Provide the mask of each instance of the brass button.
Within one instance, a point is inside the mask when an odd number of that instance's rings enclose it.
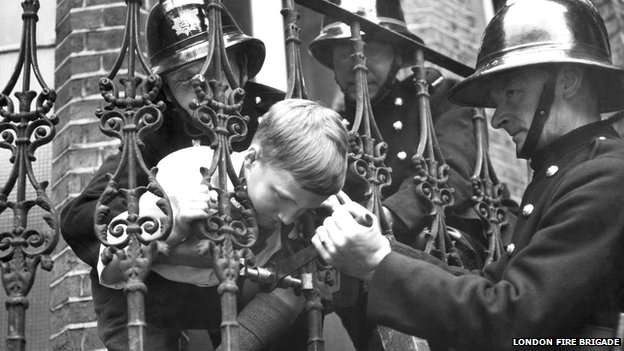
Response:
[[[558,166],[555,165],[551,165],[553,166],[548,167],[546,171],[546,175],[547,177],[551,177],[557,173],[559,169]]]
[[[397,131],[399,131],[403,129],[403,123],[401,121],[398,121],[394,122],[392,126],[393,126],[393,128]]]
[[[522,209],[522,215],[526,217],[528,217],[532,213],[534,209],[534,205],[530,204],[526,204]]]
[[[510,244],[506,246],[506,252],[509,256],[510,255],[514,252],[515,248],[515,245],[512,243],[510,243]]]
[[[394,101],[394,104],[397,106],[402,106],[403,104],[403,99],[401,97],[397,97]]]

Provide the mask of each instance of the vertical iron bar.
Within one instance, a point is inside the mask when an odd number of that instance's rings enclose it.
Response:
[[[483,109],[479,108],[473,108],[473,123],[475,127],[475,135],[477,148],[476,153],[477,157],[474,172],[471,178],[473,193],[471,199],[474,204],[473,206],[483,225],[486,236],[488,240],[488,245],[486,253],[485,266],[498,260],[502,254],[503,246],[501,238],[501,227],[507,223],[507,214],[501,202],[504,195],[504,185],[498,181],[489,157],[487,137],[487,126],[485,122],[485,114]]]
[[[203,183],[218,193],[218,212],[207,219],[198,229],[202,238],[210,248],[212,254],[214,268],[220,282],[218,289],[220,296],[222,315],[221,331],[222,339],[221,348],[226,351],[239,351],[239,325],[237,321],[237,297],[238,291],[237,280],[239,275],[241,262],[251,262],[253,257],[250,247],[256,242],[258,235],[258,227],[243,183],[236,175],[230,156],[232,150],[231,142],[242,139],[246,134],[249,117],[240,115],[245,91],[238,86],[243,86],[246,82],[236,82],[227,55],[223,37],[222,16],[231,16],[224,9],[220,0],[206,0],[209,21],[207,34],[208,46],[207,56],[199,73],[192,78],[191,82],[197,95],[197,102],[191,104],[193,122],[210,139],[214,152],[210,169],[203,172]],[[232,219],[232,197],[243,207],[241,219]],[[234,192],[228,189],[228,179],[232,182]],[[216,186],[212,181],[214,175],[218,177]]]
[[[286,99],[295,98],[308,99],[308,94],[303,76],[303,70],[300,51],[300,47],[301,41],[299,37],[300,28],[296,25],[299,18],[299,14],[295,7],[293,0],[282,0],[282,8],[281,13],[283,18],[285,37],[285,45],[287,68],[287,91],[285,97]],[[307,318],[308,337],[307,348],[310,351],[324,351],[323,328],[323,306],[321,302],[321,286],[326,283],[319,280],[320,273],[324,276],[324,272],[319,272],[315,261],[304,266],[300,271],[300,276],[302,283],[301,290],[306,300],[305,307]],[[303,236],[308,239],[303,245],[311,245],[309,240],[314,234],[314,226],[304,226],[304,231]],[[325,269],[332,269],[329,266]]]
[[[308,94],[304,79],[301,61],[300,46],[301,41],[299,36],[300,29],[296,23],[300,16],[294,5],[294,0],[282,0],[282,8],[281,13],[284,18],[287,71],[287,90],[285,99],[296,98],[308,99]]]
[[[140,148],[143,136],[158,129],[163,123],[164,101],[155,101],[162,87],[162,79],[149,71],[137,46],[139,33],[138,28],[141,0],[126,0],[126,24],[121,49],[107,77],[101,78],[99,83],[102,96],[108,105],[96,111],[96,115],[100,120],[100,129],[106,135],[120,139],[121,159],[114,174],[108,174],[110,180],[98,201],[94,215],[94,229],[100,241],[106,248],[102,256],[104,264],[108,264],[115,255],[119,258],[125,280],[124,290],[127,299],[128,329],[128,348],[132,351],[141,351],[145,349],[146,331],[144,296],[147,292],[144,280],[150,270],[152,261],[157,251],[156,241],[164,239],[169,235],[172,225],[172,213],[170,201],[156,180],[154,170],[149,170],[144,161]],[[139,216],[139,197],[147,191],[151,192],[159,198],[158,205],[165,216],[161,219],[150,216]],[[118,195],[127,199],[127,213],[124,218],[118,217],[108,224],[105,216],[111,211],[109,205]],[[121,86],[119,90],[113,81],[127,57],[127,74],[119,79]],[[136,55],[143,70],[150,75],[144,80],[136,75]],[[148,186],[142,186],[138,184],[139,171],[148,176]]]
[[[354,20],[350,25],[351,34],[353,71],[356,83],[356,106],[354,120],[349,136],[353,139],[350,144],[354,146],[349,155],[349,170],[368,184],[365,194],[366,201],[363,205],[370,210],[379,218],[382,231],[385,235],[393,237],[390,221],[382,209],[382,188],[391,184],[391,170],[385,164],[387,145],[378,129],[372,110],[368,88],[366,60],[364,53],[364,42],[361,35],[360,23]]]
[[[10,161],[13,165],[9,177],[0,189],[0,214],[8,208],[13,211],[13,228],[0,231],[0,267],[2,271],[2,281],[7,297],[6,303],[8,327],[6,341],[7,351],[23,351],[26,346],[25,328],[26,320],[25,312],[29,305],[27,296],[34,282],[38,264],[47,271],[52,270],[52,262],[48,255],[52,253],[58,241],[59,233],[56,213],[46,193],[47,182],[37,182],[31,163],[36,160],[34,154],[39,146],[49,143],[56,133],[54,126],[59,122],[56,116],[46,116],[50,111],[56,98],[56,93],[47,86],[40,73],[36,57],[36,27],[38,19],[39,0],[22,0],[23,21],[20,51],[15,68],[8,83],[0,95],[0,147],[10,150],[12,154]],[[45,212],[42,216],[50,231],[41,232],[28,228],[28,213],[36,206]],[[17,113],[10,95],[22,73],[22,90],[14,93],[18,101]],[[40,95],[30,89],[31,75],[33,73],[42,89]],[[36,193],[36,199],[28,199],[27,188],[29,181]],[[8,200],[12,190],[16,190],[14,202]],[[33,101],[36,109],[31,110]]]
[[[307,264],[305,268],[306,272],[301,275],[302,287],[302,291],[306,299],[305,308],[307,315],[308,334],[307,347],[308,351],[324,351],[323,326],[323,306],[321,302],[321,294],[316,280],[318,279],[318,274],[315,261],[312,262]]]
[[[13,165],[8,178],[0,190],[0,214],[8,208],[13,211],[13,229],[0,231],[0,264],[3,286],[8,297],[6,303],[8,323],[6,345],[8,351],[21,351],[25,349],[25,311],[29,306],[28,294],[34,282],[38,264],[45,270],[52,270],[52,261],[48,256],[56,246],[59,235],[56,213],[46,193],[47,182],[37,182],[31,163],[36,160],[34,153],[39,146],[49,143],[55,137],[55,125],[59,122],[55,115],[48,116],[56,98],[56,92],[48,88],[40,73],[36,56],[36,26],[40,5],[38,0],[23,0],[22,4],[23,12],[22,16],[23,22],[20,51],[14,71],[8,83],[0,95],[0,147],[10,150],[12,154],[10,161]],[[43,218],[50,229],[42,232],[28,228],[28,213],[36,206],[44,211]],[[18,101],[17,113],[12,100],[9,96],[22,73],[22,90],[14,93]],[[30,89],[32,73],[43,90],[38,94]],[[27,188],[29,181],[36,193],[36,199],[28,199]],[[12,190],[15,190],[15,201],[8,200]],[[31,110],[33,101],[37,105]]]
[[[449,235],[445,220],[445,207],[453,205],[453,189],[447,185],[449,168],[443,157],[435,135],[429,102],[429,85],[425,78],[426,74],[424,52],[422,48],[416,48],[416,64],[412,69],[416,77],[417,96],[419,103],[419,109],[421,132],[421,137],[416,154],[413,159],[417,172],[415,180],[418,185],[417,191],[422,199],[429,199],[433,218],[430,228],[424,233],[426,240],[425,252],[432,254],[450,265],[463,266],[458,253]]]

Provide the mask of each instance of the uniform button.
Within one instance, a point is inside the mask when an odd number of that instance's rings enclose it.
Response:
[[[400,160],[405,160],[407,157],[407,153],[404,151],[400,151],[402,152],[397,153],[397,158]]]
[[[547,177],[551,177],[557,173],[559,169],[558,166],[555,165],[551,165],[553,166],[548,167],[546,171],[546,175]]]
[[[392,126],[393,126],[393,128],[397,131],[399,131],[403,129],[403,123],[401,121],[398,121],[394,122]]]
[[[262,102],[262,98],[260,96],[256,96],[255,99],[256,104],[258,104]]]
[[[598,139],[602,141],[606,140],[606,137],[602,136],[598,137]]]
[[[506,246],[506,252],[509,256],[510,255],[514,252],[515,248],[515,245],[512,243],[510,243],[510,244]]]
[[[397,106],[402,106],[403,104],[403,99],[401,97],[397,97],[394,101],[394,104]]]
[[[530,204],[526,204],[522,209],[522,215],[526,217],[527,217],[532,213],[534,209],[534,205]]]
[[[347,127],[351,124],[350,123],[347,119],[342,119],[341,121],[344,126]]]

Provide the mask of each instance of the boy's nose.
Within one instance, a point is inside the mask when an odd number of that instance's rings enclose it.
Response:
[[[295,217],[294,216],[282,213],[281,213],[277,216],[284,225],[289,225],[293,223],[295,219]]]
[[[283,224],[288,225],[292,224],[299,217],[303,211],[302,209],[291,209],[293,210],[288,210],[280,212],[278,215],[278,217]]]

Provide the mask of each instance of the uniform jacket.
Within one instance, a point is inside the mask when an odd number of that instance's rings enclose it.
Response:
[[[369,286],[368,315],[376,322],[426,339],[434,346],[452,346],[459,350],[513,350],[512,338],[569,337],[578,336],[584,326],[591,324],[613,327],[619,305],[618,298],[622,287],[624,215],[624,144],[608,122],[600,122],[577,129],[562,137],[538,152],[530,164],[535,173],[523,196],[520,213],[506,255],[488,267],[479,275],[448,269],[420,251],[396,244],[392,252],[379,265]]]
[[[416,184],[412,178],[415,174],[415,169],[411,160],[418,148],[420,129],[418,100],[412,76],[394,85],[384,98],[373,104],[373,114],[380,132],[388,146],[386,165],[392,168],[392,184],[382,190],[385,198],[383,203],[401,222],[399,228],[404,226],[403,233],[396,233],[398,240],[405,242],[409,240],[405,235],[417,233],[430,224],[429,209],[416,196]],[[475,162],[476,146],[471,109],[452,105],[445,97],[446,93],[457,82],[451,79],[444,79],[441,84],[434,89],[430,99],[430,103],[436,136],[445,159],[450,168],[449,184],[454,188],[454,205],[446,212],[451,216],[473,218],[470,201],[471,191],[470,177],[473,172]],[[346,101],[345,117],[351,121],[355,113],[353,102]],[[434,70],[428,72],[435,76]]]
[[[389,145],[385,164],[392,168],[392,184],[382,189],[382,193],[385,198],[383,205],[391,211],[395,217],[394,234],[398,241],[413,246],[417,235],[431,223],[430,208],[417,197],[416,184],[413,180],[415,169],[411,159],[417,153],[420,131],[418,99],[413,76],[394,84],[384,97],[372,104],[373,115],[383,139]],[[470,178],[473,172],[476,156],[476,145],[471,110],[451,104],[446,98],[446,92],[456,84],[455,80],[445,78],[440,85],[431,90],[430,104],[436,136],[445,159],[450,168],[449,185],[454,188],[454,206],[446,208],[446,220],[448,224],[468,233],[485,247],[485,239],[481,231],[481,227],[471,207],[470,197],[472,193]],[[374,324],[366,320],[366,294],[360,294],[355,302],[347,297],[344,302],[341,296],[334,296],[335,312],[339,315],[357,350],[383,350]],[[355,113],[354,102],[346,100],[343,116],[352,123]],[[439,77],[438,71],[428,70],[427,80],[431,82]],[[344,190],[351,196],[358,193],[349,189],[349,178]],[[357,196],[353,196],[353,200],[358,201]]]

